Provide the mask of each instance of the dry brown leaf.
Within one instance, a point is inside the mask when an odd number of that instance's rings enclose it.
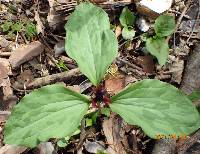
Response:
[[[3,79],[7,78],[8,76],[6,68],[0,63],[0,87],[3,81]]]
[[[173,62],[169,68],[169,72],[172,72],[172,76],[171,80],[172,82],[176,82],[176,83],[180,84],[182,80],[182,75],[184,67],[184,61],[179,59],[178,57],[175,62]]]
[[[34,41],[36,42],[33,42],[27,45],[19,47],[19,48],[12,52],[11,51],[11,55],[9,59],[10,62],[12,67],[15,68],[19,66],[23,63],[37,56],[43,52],[44,51],[44,47],[43,44],[38,41]]]
[[[46,142],[39,144],[35,151],[34,150],[34,154],[57,154],[57,153],[54,148],[53,144],[50,142]]]
[[[142,66],[144,72],[151,74],[153,74],[155,70],[155,64],[152,57],[153,56],[147,55],[143,56],[139,56],[138,59],[139,64]]]
[[[20,154],[24,152],[27,148],[26,147],[16,146],[10,145],[6,145],[0,148],[0,154]]]
[[[24,85],[24,84],[28,84],[33,81],[34,78],[32,73],[31,70],[26,70],[21,73],[20,74],[17,78],[17,81],[15,82],[17,82]]]
[[[45,28],[40,18],[38,11],[35,11],[35,17],[34,18],[37,23],[36,27],[37,33],[37,34],[41,34],[40,33],[44,35],[44,30]]]
[[[104,119],[102,126],[103,127],[103,131],[107,141],[108,145],[109,145],[107,149],[105,150],[110,154],[126,154],[126,152],[121,142],[122,138],[123,138],[120,134],[120,126],[118,119],[113,116],[115,115],[111,115],[109,119]]]
[[[105,87],[108,92],[110,95],[114,95],[121,91],[123,88],[124,90],[125,84],[125,76],[121,74],[115,76],[111,76],[105,80]]]
[[[115,35],[117,38],[121,35],[122,31],[122,29],[120,25],[118,25],[115,30]]]

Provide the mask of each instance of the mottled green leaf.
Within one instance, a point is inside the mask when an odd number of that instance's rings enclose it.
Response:
[[[132,12],[127,8],[129,7],[124,7],[121,14],[119,19],[122,26],[126,27],[130,26],[134,26],[133,25],[135,22],[136,17],[134,16]]]
[[[163,66],[167,61],[167,60],[169,53],[169,49],[168,45],[165,40],[164,38],[155,38],[157,39],[152,38],[148,38],[146,42],[146,47],[148,51],[149,52],[154,56],[156,57],[160,65]]]
[[[155,31],[157,36],[162,37],[168,36],[172,34],[174,32],[175,28],[175,20],[173,16],[166,15],[162,15],[158,17],[155,22],[154,27]]]
[[[67,54],[77,62],[80,69],[83,74],[87,76],[94,85],[98,85],[104,76],[105,73],[109,66],[117,55],[117,51],[118,45],[117,40],[114,33],[110,29],[110,25],[108,16],[104,10],[90,3],[82,3],[77,6],[75,10],[70,17],[68,22],[65,27],[67,33],[66,38],[66,44],[65,46]]]
[[[189,96],[188,94],[188,98],[192,101],[196,101],[200,100],[200,91],[196,91],[192,92]]]
[[[132,40],[135,35],[135,32],[132,28],[124,27],[122,31],[122,37],[127,40]]]
[[[190,134],[196,130],[200,127],[200,118],[199,114],[197,110],[190,100],[176,88],[170,84],[166,83],[156,80],[147,79],[147,80],[140,81],[136,83],[131,85],[127,88],[115,96],[112,97],[112,103],[110,106],[112,110],[120,115],[124,120],[130,124],[137,125],[141,127],[147,135],[151,137],[151,138],[155,138],[159,135],[164,135],[166,136],[175,134],[177,137]]]
[[[11,115],[5,125],[4,138],[4,142],[7,144],[21,145],[29,147],[35,147],[39,142],[46,141],[50,138],[60,138],[72,135],[79,125],[80,121],[86,112],[88,107],[89,100],[84,96],[68,89],[58,84],[46,86],[34,91],[27,95],[21,100],[19,104],[17,104],[13,110]]]

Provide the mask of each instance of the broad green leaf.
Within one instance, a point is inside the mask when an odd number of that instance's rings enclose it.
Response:
[[[147,80],[140,81],[136,83],[131,85],[127,88],[118,94],[112,97],[112,103],[110,106],[112,110],[120,115],[127,123],[140,126],[149,137],[155,138],[159,135],[164,135],[170,137],[167,135],[173,135],[180,136],[187,135],[197,130],[200,126],[200,118],[199,114],[197,110],[190,100],[176,88],[170,84],[162,82],[158,80],[146,79]]]
[[[121,14],[119,19],[122,26],[126,27],[130,26],[134,26],[133,25],[135,22],[136,17],[134,16],[132,12],[127,8],[129,7],[124,7]]]
[[[167,61],[167,60],[169,53],[169,49],[168,45],[165,40],[164,38],[158,38],[156,39],[152,38],[148,38],[146,42],[146,47],[148,51],[149,52],[154,56],[156,57],[160,65],[163,66]]]
[[[135,32],[132,28],[130,29],[126,27],[124,27],[122,31],[122,37],[127,40],[132,40],[135,35]]]
[[[117,40],[114,33],[110,29],[110,25],[108,16],[104,10],[90,3],[82,3],[77,6],[75,10],[70,17],[68,22],[65,27],[67,33],[66,38],[66,44],[65,46],[67,54],[77,62],[80,69],[83,74],[87,76],[94,85],[98,85],[104,76],[106,71],[114,59],[117,55],[117,51],[118,45]]]
[[[189,96],[188,94],[188,98],[192,101],[196,101],[200,100],[200,91],[196,91],[192,92]]]
[[[41,142],[46,141],[50,138],[60,138],[72,135],[79,125],[80,121],[86,112],[88,107],[89,100],[84,96],[68,89],[58,84],[46,86],[32,92],[24,97],[16,106],[13,110],[11,115],[5,125],[4,138],[4,142],[7,144],[21,145],[29,147],[34,147]]]
[[[174,32],[175,28],[175,21],[174,17],[167,15],[162,15],[158,17],[155,21],[154,28],[157,36],[162,37],[168,36],[172,34]]]

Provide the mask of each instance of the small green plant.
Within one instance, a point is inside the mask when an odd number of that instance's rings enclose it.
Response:
[[[34,24],[31,22],[27,22],[19,21],[15,22],[11,21],[6,21],[1,25],[1,29],[2,28],[4,33],[8,33],[8,36],[12,38],[13,37],[14,37],[16,33],[20,32],[24,32],[27,39],[30,40],[35,36],[37,35],[36,27],[35,24]]]
[[[25,34],[28,40],[30,40],[37,35],[36,25],[31,22],[27,22],[29,23],[26,23],[24,28]]]
[[[129,7],[124,7],[121,14],[119,19],[121,24],[124,28],[122,30],[122,37],[127,40],[132,40],[135,35],[135,29],[134,31],[133,26],[135,22],[136,17],[133,14],[128,8]]]
[[[200,127],[200,117],[198,111],[189,99],[180,91],[172,85],[156,80],[150,79],[139,81],[129,86],[115,96],[110,97],[107,93],[103,84],[101,81],[104,77],[106,71],[114,59],[117,55],[118,45],[115,35],[111,29],[108,16],[104,10],[90,3],[80,3],[71,15],[68,22],[65,27],[67,32],[66,39],[66,51],[68,55],[76,61],[82,73],[91,81],[94,86],[92,97],[83,95],[66,88],[59,84],[49,85],[36,90],[25,96],[14,108],[11,115],[5,125],[4,132],[4,142],[7,144],[21,145],[33,148],[41,142],[46,141],[51,138],[62,138],[73,135],[79,126],[81,120],[87,112],[90,105],[100,110],[104,107],[110,108],[114,112],[120,115],[127,123],[140,126],[147,135],[152,138],[157,138],[158,134],[168,136],[174,134],[178,137],[184,135],[189,135]]]
[[[174,17],[167,15],[160,15],[156,20],[154,26],[154,28],[156,35],[147,39],[146,42],[146,47],[149,52],[154,56],[156,57],[160,65],[162,66],[166,63],[169,53],[169,47],[167,42],[166,41],[165,37],[170,35],[174,32],[175,26],[175,22]]]
[[[56,65],[57,67],[66,71],[67,69],[68,71],[68,69],[63,60],[59,60],[57,64]]]

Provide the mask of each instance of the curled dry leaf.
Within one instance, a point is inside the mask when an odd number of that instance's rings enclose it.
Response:
[[[40,18],[38,11],[35,11],[35,17],[34,17],[36,22],[37,22],[36,28],[37,30],[37,34],[41,34],[40,33],[44,35],[44,30],[45,28]]]
[[[122,29],[120,25],[118,25],[115,30],[115,34],[117,38],[121,35],[122,31]]]

